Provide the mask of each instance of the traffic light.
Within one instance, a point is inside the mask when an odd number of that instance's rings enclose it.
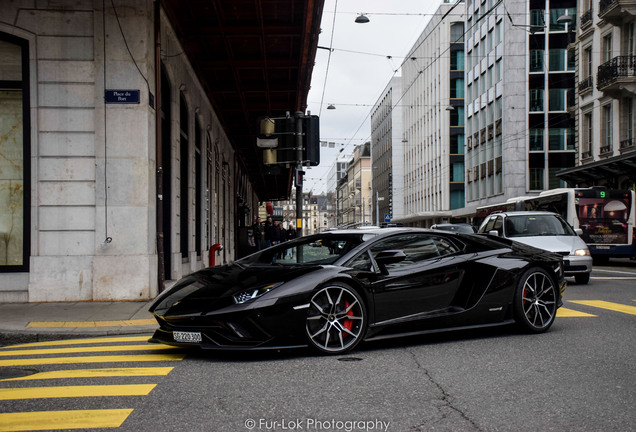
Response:
[[[303,157],[305,161],[307,161],[310,166],[317,166],[320,162],[320,145],[319,122],[319,116],[311,115],[303,118],[304,123],[303,128],[304,133],[303,146]]]
[[[302,122],[302,158],[301,165],[316,166],[320,164],[320,148],[319,117],[314,115],[293,117],[288,115],[284,117],[259,117],[258,125],[257,147],[264,149],[263,156],[263,161],[265,165],[284,164],[299,164],[297,153],[297,121]]]

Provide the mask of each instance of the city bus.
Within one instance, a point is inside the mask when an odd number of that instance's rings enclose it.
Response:
[[[476,218],[481,220],[494,211],[535,210],[550,211],[559,214],[567,220],[575,229],[580,228],[582,232],[581,238],[587,243],[591,254],[597,262],[606,261],[610,258],[628,257],[632,259],[636,258],[636,232],[634,228],[636,221],[636,205],[635,192],[631,190],[616,190],[597,187],[590,188],[563,188],[545,191],[536,196],[512,198],[505,203],[477,208]]]

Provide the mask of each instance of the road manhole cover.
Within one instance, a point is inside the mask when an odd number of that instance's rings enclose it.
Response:
[[[0,379],[7,379],[25,377],[39,372],[34,369],[7,368],[0,368]]]
[[[357,357],[342,357],[344,358],[339,358],[338,361],[348,362],[355,361],[361,361],[364,359]]]

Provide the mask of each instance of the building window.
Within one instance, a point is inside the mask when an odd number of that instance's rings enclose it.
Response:
[[[543,178],[544,168],[530,168],[530,173],[529,186],[530,190],[543,190]]]
[[[634,119],[633,98],[623,98],[621,102],[621,147],[632,146],[634,142]]]
[[[462,50],[460,51],[453,51],[451,52],[450,61],[451,62],[450,66],[451,70],[455,70],[460,71],[464,70],[464,51]]]
[[[0,200],[0,272],[15,272],[28,271],[29,257],[30,200],[29,149],[30,144],[29,137],[28,72],[28,46],[25,41],[0,33],[0,51],[2,55],[2,62],[0,66],[0,138]]]
[[[453,154],[464,154],[464,140],[465,138],[463,134],[458,134],[460,135],[452,135],[450,138],[450,153]]]
[[[451,79],[450,92],[450,97],[453,98],[460,98],[458,99],[464,98],[464,79],[462,78],[454,78],[456,79]]]
[[[549,89],[549,111],[553,112],[556,111],[567,111],[567,89]]]
[[[592,112],[588,112],[583,114],[582,129],[581,133],[582,135],[582,139],[581,158],[587,158],[591,156],[593,131],[592,130],[593,120],[592,116]]]
[[[568,15],[573,21],[569,24],[571,30],[572,29],[576,28],[576,24],[577,16],[576,8],[559,8],[555,9],[550,9],[550,31],[566,31],[566,24],[558,22],[558,18],[564,15]]]
[[[464,107],[458,107],[456,106],[450,113],[450,126],[464,126]]]
[[[534,9],[530,10],[530,25],[533,26],[542,28],[538,31],[543,31],[543,28],[545,25],[544,17],[545,11],[544,9]]]
[[[601,63],[603,63],[607,62],[612,59],[612,36],[613,35],[609,34],[605,36],[604,36],[602,40],[601,55]]]
[[[600,152],[603,153],[610,152],[612,148],[612,113],[611,104],[608,104],[601,107],[601,135]]]
[[[549,150],[575,150],[574,133],[573,129],[569,128],[549,128]]]
[[[540,49],[530,50],[530,72],[542,72],[544,69],[544,50]]]
[[[529,141],[530,151],[543,151],[544,147],[543,143],[544,141],[544,129],[540,128],[530,128],[529,131]]]
[[[588,47],[584,49],[583,54],[583,66],[584,64],[583,77],[586,78],[591,77],[593,76],[592,51],[592,47]]]
[[[568,58],[566,49],[549,49],[549,71],[566,71],[568,68]]]
[[[530,89],[530,111],[535,112],[539,112],[544,110],[544,99],[543,101],[544,93],[544,89]]]
[[[462,162],[451,163],[451,177],[450,181],[453,182],[464,182],[464,163]]]
[[[450,210],[457,209],[465,207],[465,194],[463,190],[458,190],[460,191],[451,191],[450,194]]]
[[[548,172],[549,178],[549,189],[553,189],[567,187],[566,182],[557,177],[556,173],[563,169],[564,168],[549,168]]]

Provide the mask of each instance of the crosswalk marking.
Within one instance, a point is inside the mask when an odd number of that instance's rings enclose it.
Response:
[[[609,310],[625,313],[632,315],[636,315],[636,307],[634,306],[627,305],[616,303],[598,300],[576,301],[573,300],[568,302]]]
[[[155,345],[146,344],[142,345],[121,345],[109,346],[87,347],[45,348],[47,349],[30,349],[7,351],[0,351],[0,357],[13,356],[35,355],[58,354],[92,352],[134,351],[158,350],[175,349],[176,347],[165,345]]]
[[[61,340],[38,342],[1,347],[0,350],[8,350],[17,348],[32,347],[54,346],[63,345],[95,344],[108,343],[137,342],[149,340],[149,336],[129,336],[127,337],[92,338]]]
[[[562,307],[557,310],[557,317],[562,317],[560,318],[567,317],[596,317],[596,315],[591,314],[577,311]]]
[[[165,366],[165,362],[183,360],[186,354],[168,345],[146,343],[150,335],[134,336],[102,337],[31,343],[0,348],[0,368],[42,365],[73,365],[65,370],[46,370],[29,375],[0,380],[0,406],[13,402],[20,404],[22,400],[31,400],[38,406],[62,403],[50,401],[91,397],[141,397],[149,395],[158,384],[134,383],[134,377],[156,377],[168,375],[174,368]],[[0,432],[4,432],[81,429],[86,430],[121,427],[134,408],[116,409],[32,411],[19,412],[19,408],[14,412],[0,412]],[[42,380],[60,380],[64,384],[73,384],[73,379],[98,378],[106,379],[112,377],[129,377],[124,384],[61,385],[55,381],[49,385],[29,386],[30,381],[40,384],[50,384]],[[158,366],[142,367],[129,366],[138,362],[162,362]],[[71,368],[83,364],[97,364],[91,368],[77,369]],[[11,385],[5,381],[21,381]],[[112,353],[112,355],[99,355],[99,353]],[[101,367],[110,364],[114,367]],[[80,381],[76,384],[86,384]]]
[[[24,359],[0,360],[0,367],[11,366],[43,365],[60,364],[98,363],[102,362],[106,363],[121,362],[156,361],[178,361],[184,359],[186,354],[178,353],[171,353],[167,354],[126,355],[102,356],[85,356],[63,357]]]
[[[0,389],[0,400],[55,398],[88,397],[121,396],[143,396],[149,394],[157,384],[123,384],[121,385],[95,385],[73,386],[32,387],[22,388],[8,388]]]
[[[120,427],[133,410],[131,409],[105,409],[103,410],[81,410],[59,411],[46,411],[15,413],[0,413],[0,432],[31,431],[71,429],[108,428]]]
[[[5,379],[0,381],[44,380],[51,379],[82,378],[117,377],[150,376],[166,376],[174,367],[137,367],[135,368],[112,368],[90,369],[82,369],[64,370],[45,372],[41,372],[31,375],[21,377]]]

